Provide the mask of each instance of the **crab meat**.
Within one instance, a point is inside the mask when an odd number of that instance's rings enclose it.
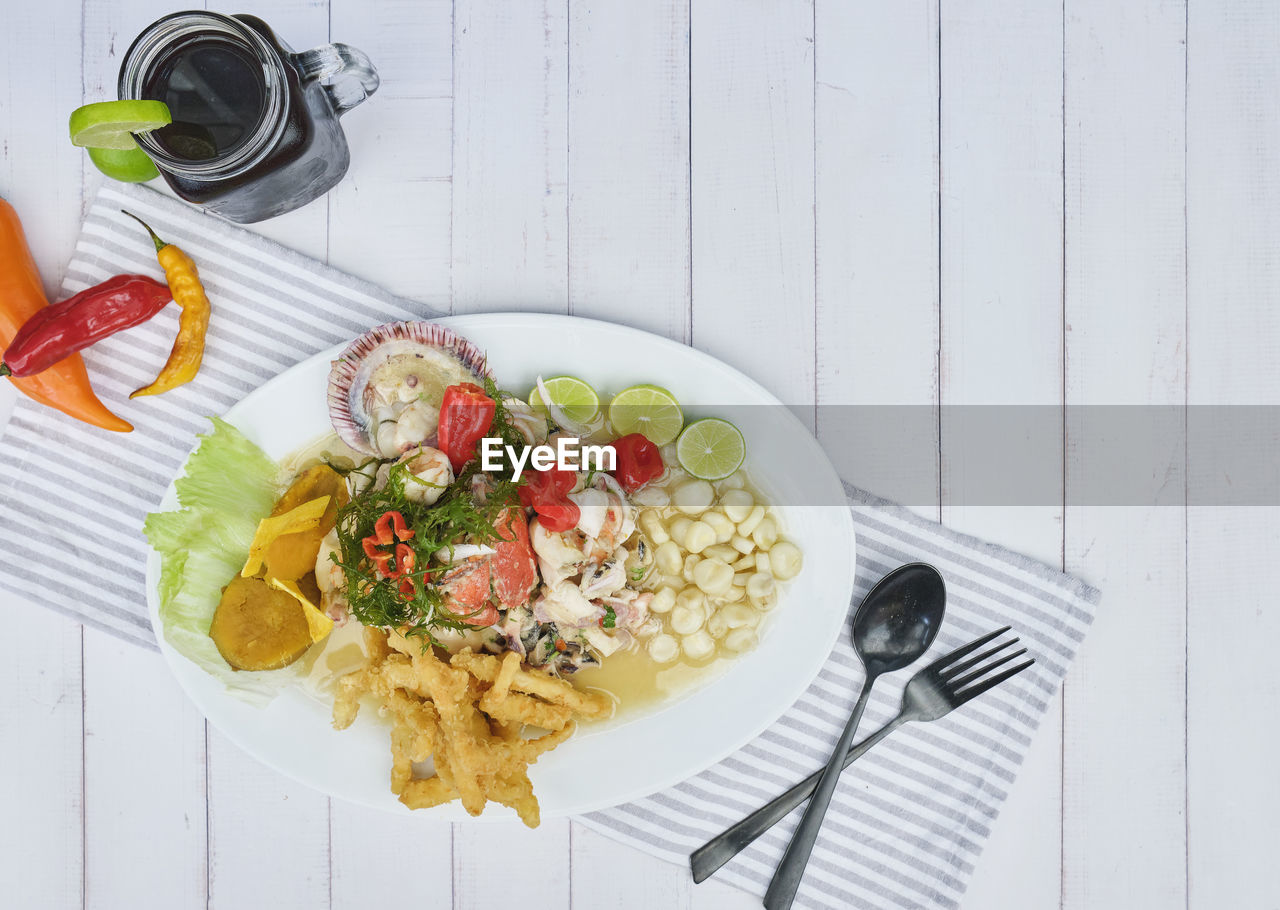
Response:
[[[456,614],[465,617],[468,624],[477,627],[491,626],[500,619],[499,609],[508,611],[526,605],[538,579],[535,559],[524,514],[521,509],[503,509],[495,523],[499,536],[493,545],[491,554],[473,555],[448,567],[438,581],[438,586],[447,596],[449,609]]]

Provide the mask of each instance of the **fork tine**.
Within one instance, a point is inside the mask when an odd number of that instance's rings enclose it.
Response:
[[[977,656],[951,668],[946,669],[941,675],[943,679],[953,678],[979,664],[1003,650],[1018,643],[1020,639],[1016,637],[1008,641],[1001,643]]]
[[[1011,626],[1005,626],[975,640],[943,656],[928,666],[925,670],[932,671],[940,671],[953,662],[977,649],[1002,634],[1010,630]]]
[[[961,678],[946,680],[946,687],[954,693],[977,681],[992,671],[1026,653],[1027,649],[1022,648],[984,666]]]
[[[1030,659],[995,676],[981,681],[963,692],[955,692],[956,704],[962,704],[980,695],[1036,663],[1034,659]]]

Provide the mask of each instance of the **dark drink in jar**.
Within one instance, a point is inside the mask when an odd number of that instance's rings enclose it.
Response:
[[[349,163],[349,149],[338,118],[373,93],[379,84],[377,74],[366,56],[350,46],[335,44],[296,54],[260,19],[246,15],[229,16],[196,11],[172,14],[153,23],[134,42],[123,60],[119,80],[120,98],[163,101],[170,109],[172,124],[136,138],[177,196],[239,223],[256,222],[295,209],[323,195],[343,178]]]

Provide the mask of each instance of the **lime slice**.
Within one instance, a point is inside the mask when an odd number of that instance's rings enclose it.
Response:
[[[609,406],[609,421],[618,436],[639,432],[656,445],[666,445],[678,436],[683,425],[683,414],[677,399],[666,389],[654,385],[642,384],[624,389],[614,396]]]
[[[579,424],[587,424],[596,418],[600,410],[599,398],[594,389],[586,382],[573,376],[558,376],[542,381],[554,404],[562,411],[567,419]],[[528,403],[537,412],[546,415],[547,411],[539,390],[536,386],[528,395]]]
[[[163,102],[144,100],[122,100],[84,105],[71,113],[69,127],[72,144],[76,146],[124,151],[136,147],[132,134],[152,131],[171,123],[170,109]]]
[[[120,182],[146,182],[160,175],[153,161],[135,144],[134,148],[126,150],[91,148],[86,149],[92,163],[105,175]]]
[[[745,441],[740,431],[730,422],[717,418],[707,418],[693,422],[681,433],[677,442],[676,453],[681,466],[690,474],[702,480],[715,481],[729,476],[741,466],[745,457]]]

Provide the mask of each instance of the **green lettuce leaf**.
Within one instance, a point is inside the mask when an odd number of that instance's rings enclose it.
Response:
[[[226,664],[207,633],[224,586],[238,573],[245,560],[259,520],[268,515],[279,494],[280,467],[234,426],[212,417],[213,431],[201,437],[200,445],[187,461],[185,475],[174,484],[181,510],[148,514],[143,528],[149,542],[162,558],[158,589],[159,613],[165,639],[182,655],[225,683],[235,693],[258,702],[273,696],[297,676],[287,670],[258,673],[236,673]]]

